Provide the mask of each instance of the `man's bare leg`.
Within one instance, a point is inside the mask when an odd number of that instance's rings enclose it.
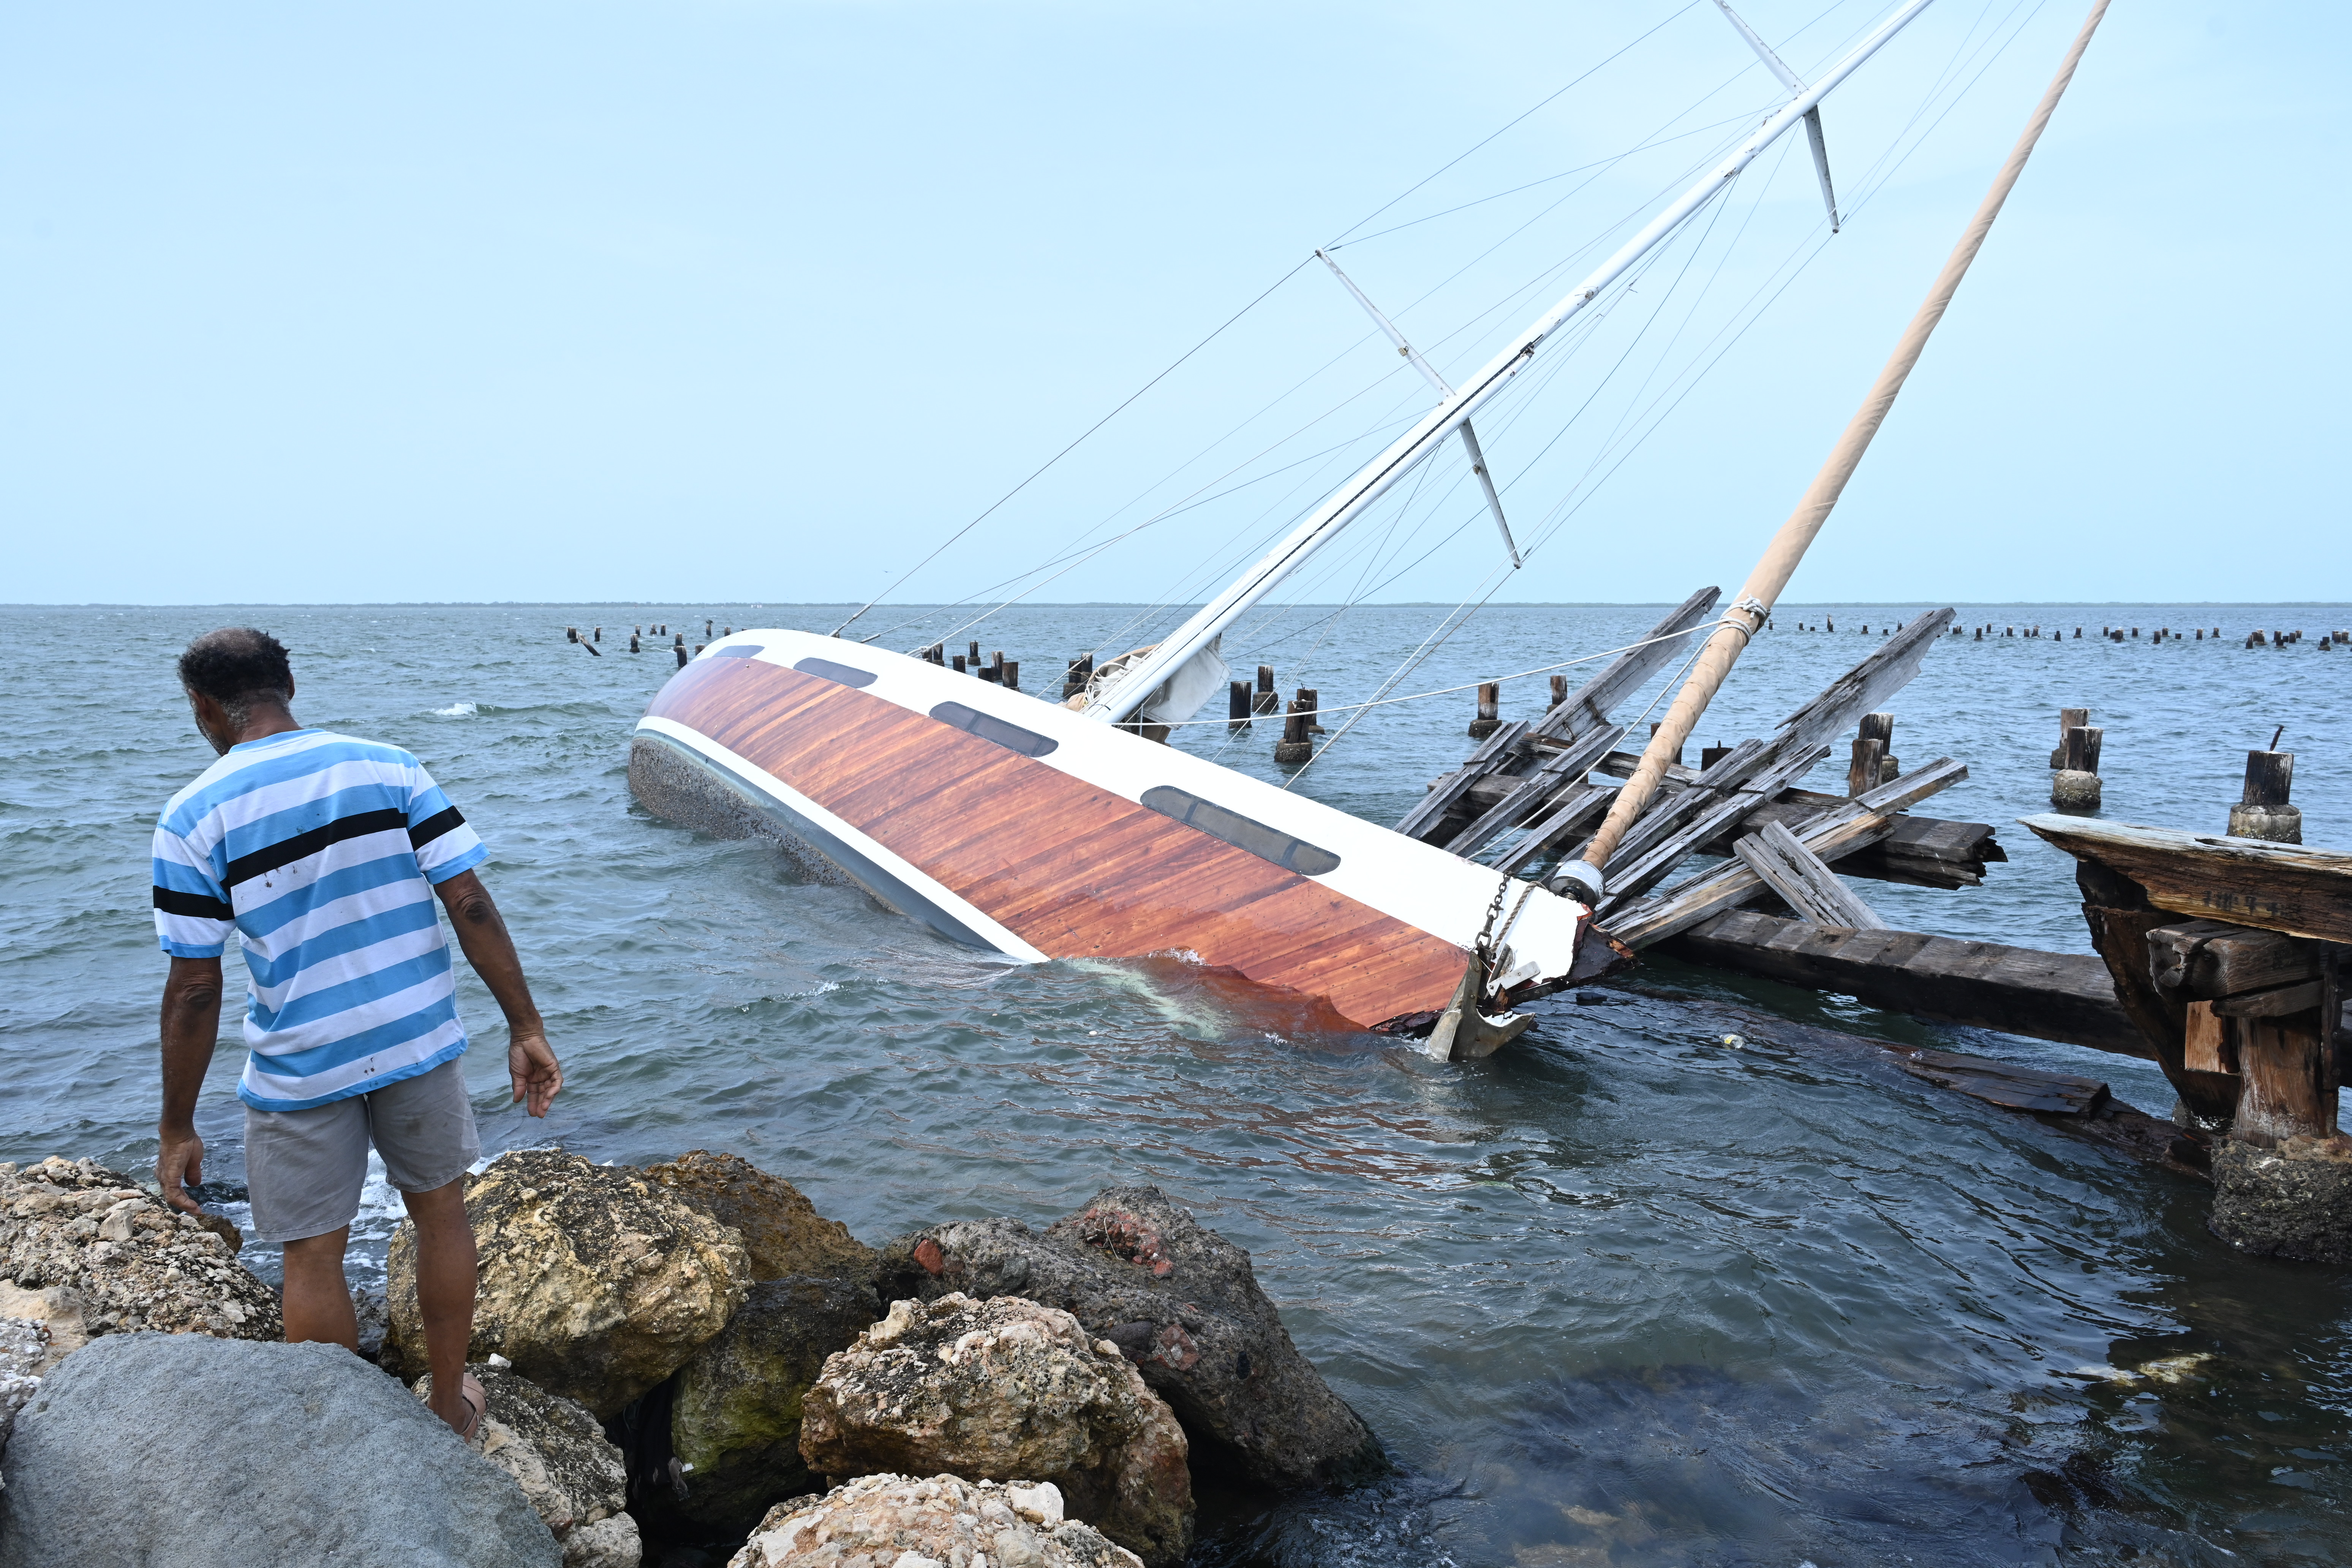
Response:
[[[432,1380],[431,1408],[454,1430],[464,1432],[470,1414],[460,1396],[476,1304],[478,1259],[474,1236],[463,1205],[465,1177],[461,1176],[436,1189],[402,1194],[408,1212],[415,1226],[418,1297]]]
[[[355,1312],[343,1268],[350,1227],[346,1226],[323,1235],[287,1242],[284,1246],[284,1294],[282,1310],[287,1342],[314,1342],[338,1343],[357,1352],[358,1332]]]

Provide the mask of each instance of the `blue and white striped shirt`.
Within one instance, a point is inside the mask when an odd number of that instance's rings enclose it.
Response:
[[[163,952],[178,957],[218,957],[234,925],[251,979],[245,1033],[249,1053],[238,1093],[249,1106],[280,1112],[324,1104],[423,1073],[464,1053],[467,1041],[455,1007],[453,971],[432,887],[484,861],[488,851],[415,757],[395,747],[307,728],[237,744],[168,803],[155,830],[152,852],[155,921]]]

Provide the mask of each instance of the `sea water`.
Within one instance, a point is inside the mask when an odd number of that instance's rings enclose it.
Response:
[[[147,838],[161,802],[207,763],[170,668],[186,638],[220,624],[258,624],[292,647],[303,721],[404,745],[423,757],[491,847],[483,876],[509,917],[568,1079],[552,1116],[532,1122],[508,1101],[497,1009],[461,965],[460,1005],[478,1041],[467,1064],[488,1151],[556,1142],[598,1160],[654,1161],[693,1148],[730,1149],[793,1181],[869,1243],[951,1217],[1057,1218],[1111,1182],[1155,1182],[1246,1249],[1299,1345],[1381,1434],[1401,1469],[1393,1481],[1345,1495],[1220,1503],[1204,1517],[1201,1563],[1290,1564],[2334,1563],[2351,1557],[2352,1283],[2336,1270],[2240,1259],[2205,1232],[2208,1192],[2027,1119],[1927,1086],[1875,1057],[1727,1046],[1731,1005],[2095,1077],[2158,1116],[2172,1097],[2145,1063],[1888,1015],[1833,998],[1652,961],[1643,978],[1685,999],[1547,1000],[1530,1034],[1490,1061],[1445,1067],[1378,1037],[1314,1033],[1285,1001],[1173,961],[1014,964],[952,945],[846,889],[803,883],[769,846],[698,837],[633,805],[624,777],[629,730],[675,660],[632,625],[832,627],[842,609],[705,605],[0,610],[18,672],[0,695],[10,762],[0,793],[7,984],[0,997],[0,1160],[84,1155],[143,1174],[153,1156],[160,957],[148,916]],[[2013,822],[2046,806],[2058,708],[2084,705],[2103,728],[2106,818],[2220,832],[2250,747],[2294,750],[2308,843],[2352,844],[2352,649],[2316,646],[2352,616],[2344,605],[1965,606],[1922,670],[1890,707],[1904,769],[1953,755],[1970,777],[1919,809],[1996,825],[2011,857],[1977,889],[1853,885],[1893,925],[2086,952],[2070,863]],[[1783,607],[1693,738],[1693,747],[1760,735],[1926,605]],[[1332,707],[1369,698],[1440,619],[1436,608],[1289,609],[1228,640],[1237,675],[1265,662]],[[1470,691],[1376,709],[1293,786],[1374,820],[1393,821],[1469,747]],[[1496,606],[1452,634],[1394,692],[1433,690],[1600,655],[1641,635],[1659,606]],[[1137,610],[1086,605],[1008,611],[967,632],[958,617],[884,609],[862,621],[897,648],[973,637],[1021,662],[1023,689],[1055,696],[1069,656],[1149,639]],[[242,1178],[234,1017],[205,1091],[205,1174],[234,1194]],[[1275,782],[1273,721],[1234,736],[1219,721],[1179,731],[1175,743]],[[353,1274],[377,1279],[397,1196],[372,1184]],[[1536,673],[1506,683],[1505,715],[1536,717],[1546,682]],[[1663,710],[1663,677],[1618,712],[1634,723]],[[2242,647],[2254,627],[2309,632],[2287,648]],[[1843,746],[1810,783],[1841,790]],[[601,658],[564,641],[603,625]]]

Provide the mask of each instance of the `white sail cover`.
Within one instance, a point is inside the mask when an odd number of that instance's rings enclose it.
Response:
[[[1159,690],[1147,700],[1140,710],[1142,717],[1150,722],[1173,724],[1191,718],[1216,693],[1226,689],[1230,675],[1229,666],[1221,658],[1221,635],[1177,667]]]

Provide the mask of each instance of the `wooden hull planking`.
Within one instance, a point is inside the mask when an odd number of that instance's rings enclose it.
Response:
[[[656,811],[682,783],[671,770],[698,770],[749,815],[889,905],[959,941],[1024,960],[1176,956],[1318,999],[1359,1027],[1446,1008],[1498,889],[1507,883],[1507,981],[1518,987],[1569,973],[1584,907],[1296,795],[1069,710],[901,655],[801,632],[760,629],[717,643],[665,685],[640,722],[631,780]]]

